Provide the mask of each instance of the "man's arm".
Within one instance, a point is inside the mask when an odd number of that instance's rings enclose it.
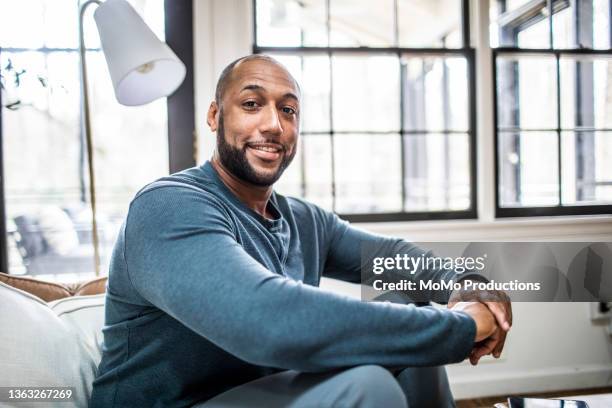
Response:
[[[433,256],[432,251],[428,251],[402,239],[387,237],[359,229],[340,219],[334,214],[320,210],[325,221],[329,243],[327,263],[324,275],[330,277],[356,283],[365,283],[375,275],[362,276],[362,269],[366,270],[372,258],[384,258],[407,255],[408,257],[417,259],[422,257],[427,258]],[[384,276],[388,282],[391,278],[437,282],[444,281],[457,281],[471,278],[481,280],[481,276],[470,271],[460,274],[451,269],[439,268],[420,268],[412,273],[408,271],[387,271]],[[446,303],[450,296],[451,290],[427,294],[421,293],[424,298],[430,299],[435,297],[435,301],[439,303]],[[364,252],[367,256],[363,258],[362,249],[366,248]],[[364,282],[360,282],[364,278]]]
[[[329,247],[325,275],[331,277],[352,282],[360,282],[362,278],[361,269],[368,265],[369,260],[375,257],[393,257],[398,254],[416,258],[423,256],[428,257],[433,255],[431,251],[427,251],[409,242],[399,239],[386,237],[360,230],[341,220],[334,214],[320,210],[328,232]],[[479,302],[487,306],[495,318],[499,329],[490,339],[476,346],[470,355],[471,362],[475,365],[482,356],[492,353],[495,357],[499,357],[503,350],[507,333],[512,325],[512,310],[510,300],[504,292],[494,291],[457,291],[453,292],[449,290],[426,294],[420,294],[428,299],[434,298],[439,303],[448,303],[448,308],[452,309],[458,302]],[[435,282],[452,280],[459,282],[466,280],[473,280],[483,282],[489,282],[483,276],[473,272],[458,274],[449,269],[419,269],[414,275],[407,272],[396,278],[430,280]],[[362,259],[362,246],[367,246],[367,259]]]
[[[338,367],[371,364],[387,366],[429,366],[461,361],[468,355],[473,346],[476,334],[475,320],[466,313],[384,303],[367,303],[341,296],[274,274],[248,255],[237,241],[236,234],[225,210],[211,199],[195,189],[162,187],[151,190],[138,197],[131,205],[125,229],[125,256],[131,282],[141,296],[194,331],[230,353],[253,364],[305,371],[319,371]]]

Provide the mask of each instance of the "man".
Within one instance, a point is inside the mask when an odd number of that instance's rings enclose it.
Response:
[[[359,407],[454,406],[443,370],[437,366],[465,359],[469,355],[474,365],[484,354],[500,355],[511,320],[510,302],[459,302],[456,295],[448,310],[380,302],[363,302],[316,288],[322,275],[358,282],[360,278],[360,244],[375,245],[380,254],[418,254],[423,251],[405,241],[381,237],[353,228],[334,215],[311,204],[274,193],[272,187],[296,153],[299,134],[300,88],[285,68],[269,56],[253,55],[235,61],[222,72],[206,121],[217,136],[217,148],[211,161],[152,183],[136,194],[113,252],[108,283],[103,355],[93,389],[92,407],[121,407],[226,406]],[[420,271],[418,278],[438,280],[449,277],[449,271]]]

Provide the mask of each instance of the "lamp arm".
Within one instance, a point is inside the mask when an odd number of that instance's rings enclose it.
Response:
[[[94,264],[96,277],[100,275],[100,262],[99,239],[97,228],[95,184],[93,156],[93,147],[91,127],[91,121],[89,109],[89,95],[87,83],[86,52],[84,34],[84,14],[89,5],[95,4],[99,6],[103,3],[98,0],[89,0],[80,5],[79,20],[79,44],[80,62],[81,84],[81,98],[82,130],[85,134],[88,163],[90,202],[92,213],[92,239],[94,250]]]

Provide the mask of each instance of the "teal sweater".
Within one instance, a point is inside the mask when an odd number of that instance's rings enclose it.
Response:
[[[274,220],[266,219],[247,207],[224,185],[208,161],[203,165],[158,180],[143,188],[132,201],[112,254],[107,291],[103,354],[93,388],[91,407],[163,407],[186,406],[211,397],[237,385],[283,369],[313,372],[366,364],[400,367],[440,365],[464,360],[472,348],[476,328],[472,318],[460,312],[384,302],[363,302],[317,288],[322,275],[357,282],[361,279],[361,244],[376,245],[381,256],[407,253],[418,255],[422,250],[405,241],[371,234],[352,227],[334,215],[304,201],[273,193],[268,206]],[[420,271],[420,279],[449,279],[452,271]]]

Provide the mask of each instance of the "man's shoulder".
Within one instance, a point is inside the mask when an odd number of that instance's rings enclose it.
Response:
[[[197,191],[206,192],[206,176],[196,167],[159,178],[141,188],[134,197],[134,200],[152,191],[163,189],[170,189],[169,193],[182,189],[188,189]]]
[[[223,207],[223,200],[216,191],[212,181],[202,174],[198,174],[197,168],[191,169],[160,178],[146,185],[136,193],[130,204],[130,210],[136,203],[141,204],[155,205],[167,202],[174,202],[176,205],[184,207],[192,205],[203,206],[211,206],[219,208]]]

